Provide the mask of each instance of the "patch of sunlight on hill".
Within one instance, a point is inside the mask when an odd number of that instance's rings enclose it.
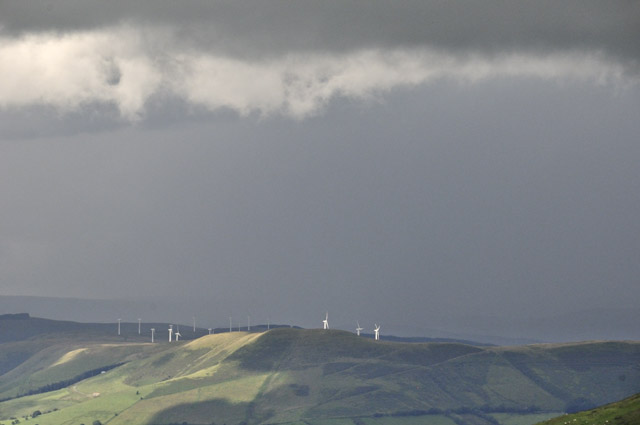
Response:
[[[12,416],[19,417],[29,415],[38,409],[44,414],[38,419],[38,423],[44,423],[48,425],[76,425],[82,423],[91,423],[95,420],[99,420],[104,423],[109,420],[114,418],[146,396],[153,388],[135,388],[124,384],[122,376],[104,374],[61,390],[21,398],[3,403],[3,407],[12,412]]]
[[[8,401],[2,403],[3,408],[0,412],[0,424],[4,425],[3,420],[9,419],[5,412],[10,412],[10,416],[17,417],[21,417],[32,414],[36,410],[43,412],[52,411],[55,409],[64,409],[78,403],[72,398],[69,389],[62,389],[56,391],[35,395],[23,397]]]
[[[56,362],[51,365],[51,367],[63,364],[68,362],[72,360],[80,354],[86,352],[88,348],[81,348],[70,351],[59,358]]]
[[[29,380],[29,388],[38,387],[75,378],[89,371],[98,371],[102,368],[108,369],[114,365],[126,362],[140,353],[142,346],[138,344],[99,344],[86,347],[77,348],[57,358],[58,362],[47,367],[41,367],[49,362],[46,358],[42,359],[37,363],[32,366],[41,369],[31,373]],[[64,359],[65,361],[59,363],[59,359]]]
[[[127,389],[131,389],[135,392],[137,388],[128,385],[124,382],[124,378],[116,374],[105,373],[81,382],[74,386],[79,392],[86,394],[100,393],[102,395],[119,392]]]
[[[139,401],[110,422],[110,425],[148,423],[159,412],[184,405],[219,400],[225,401],[232,405],[241,405],[253,402],[269,374],[260,374],[246,377],[213,385],[201,387],[164,396],[153,397]]]
[[[75,404],[54,412],[43,414],[39,421],[48,425],[76,425],[82,423],[91,423],[95,420],[100,420],[103,424],[114,418],[139,401],[140,397],[136,393],[135,389],[128,390],[106,394],[102,394],[98,397],[88,399],[84,402]]]
[[[197,339],[185,345],[185,349],[193,351],[203,351],[202,355],[196,359],[191,361],[188,368],[182,375],[194,378],[208,376],[212,375],[220,362],[243,346],[251,343],[263,334],[255,333],[236,332],[231,334],[208,335]]]
[[[170,381],[186,377],[196,379],[214,376],[218,371],[218,367],[230,355],[239,349],[251,343],[262,334],[238,332],[228,334],[208,335],[189,342],[171,343],[157,343],[153,354],[119,368],[119,372],[127,376],[126,383],[133,386],[141,386]]]
[[[269,374],[268,373],[251,375],[231,381],[229,381],[212,386],[204,387],[200,389],[200,393],[201,397],[206,399],[219,398],[226,400],[232,403],[249,402],[254,400]]]
[[[231,333],[227,333],[206,335],[185,344],[185,348],[194,350],[203,348],[218,349],[230,349],[234,346],[239,346],[250,342],[263,335],[262,333],[233,332]]]
[[[193,379],[198,379],[210,377],[214,376],[221,366],[219,362],[216,362],[216,364],[209,366],[203,366],[199,369],[195,368],[197,367],[190,368],[195,370],[195,372],[184,375],[179,377],[173,378],[169,381],[177,380],[186,377]]]

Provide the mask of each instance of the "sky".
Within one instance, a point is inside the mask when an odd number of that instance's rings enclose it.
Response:
[[[0,294],[112,299],[169,299],[218,325],[232,315],[318,327],[328,310],[331,322],[346,327],[357,320],[419,331],[462,317],[492,316],[508,320],[598,309],[638,309],[640,291],[640,3],[631,1],[468,1],[274,0],[193,1],[3,0],[0,11]]]

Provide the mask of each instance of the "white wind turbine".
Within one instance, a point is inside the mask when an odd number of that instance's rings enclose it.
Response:
[[[151,328],[151,342],[154,343],[154,340],[155,328]]]
[[[380,326],[376,324],[375,325],[374,331],[375,337],[374,335],[375,340],[379,340],[379,334]]]
[[[328,313],[327,311],[325,319],[321,322],[323,322],[323,329],[329,329],[328,318]]]
[[[121,320],[123,320],[119,318],[117,319],[118,323],[118,335],[121,335]]]
[[[360,328],[359,322],[357,322],[357,326],[356,330],[357,336],[360,336],[360,332],[364,329],[361,327]]]
[[[212,333],[212,328],[208,328],[208,334],[211,335]]]
[[[179,327],[178,325],[177,332],[175,333],[176,341],[176,342],[180,340],[179,339],[181,335],[180,330],[179,332]]]
[[[169,325],[169,330],[168,328],[169,336],[169,342],[172,342],[173,329],[173,325]]]
[[[140,336],[141,332],[141,318],[138,318],[138,333]]]
[[[193,316],[193,331],[195,334],[196,330],[196,318],[197,317]]]

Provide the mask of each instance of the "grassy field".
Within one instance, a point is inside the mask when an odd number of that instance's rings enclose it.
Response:
[[[0,402],[0,425],[8,425],[17,418],[23,423],[35,410],[43,413],[27,423],[42,425],[87,425],[96,420],[113,425],[187,424],[284,424],[305,423],[309,425],[462,425],[530,425],[552,416],[541,411],[563,412],[567,406],[602,404],[640,391],[640,344],[632,342],[546,345],[519,347],[477,347],[454,343],[436,343],[414,344],[372,341],[344,331],[302,330],[283,328],[261,334],[241,332],[205,336],[196,340],[173,343],[106,342],[68,336],[53,343],[39,339],[0,344],[0,354],[32,350],[28,358],[0,376],[0,394],[11,396],[93,372],[95,376],[87,377],[54,390]],[[101,374],[101,368],[120,365]]]
[[[564,415],[545,421],[540,425],[635,425],[640,424],[640,393],[635,395],[621,401],[602,406],[597,408],[568,415]]]

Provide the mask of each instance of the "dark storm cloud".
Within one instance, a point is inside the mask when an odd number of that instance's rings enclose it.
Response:
[[[39,0],[35,1],[6,1],[0,7],[0,18],[5,35],[37,31],[65,31],[86,30],[128,22],[138,25],[153,24],[178,28],[182,41],[220,49],[235,55],[269,55],[301,50],[340,51],[367,48],[391,48],[429,45],[440,49],[494,53],[509,51],[545,52],[563,50],[602,51],[626,61],[637,62],[640,56],[640,3],[626,0],[601,1],[595,0],[541,1],[501,0],[469,1],[455,0],[441,1],[427,0],[386,1],[352,0],[277,0],[191,1],[186,3],[168,0],[126,1]]]
[[[115,105],[123,119],[137,122],[145,116],[152,98],[173,99],[213,111],[230,108],[240,114],[279,115],[302,118],[318,113],[334,97],[367,98],[404,86],[415,86],[445,79],[475,82],[483,79],[517,76],[551,79],[581,79],[602,83],[637,82],[640,6],[635,2],[572,1],[568,2],[493,1],[471,2],[405,1],[231,1],[178,3],[171,1],[113,2],[64,0],[59,2],[4,2],[0,11],[0,108],[19,109],[31,106],[51,106],[65,114],[93,105]]]

